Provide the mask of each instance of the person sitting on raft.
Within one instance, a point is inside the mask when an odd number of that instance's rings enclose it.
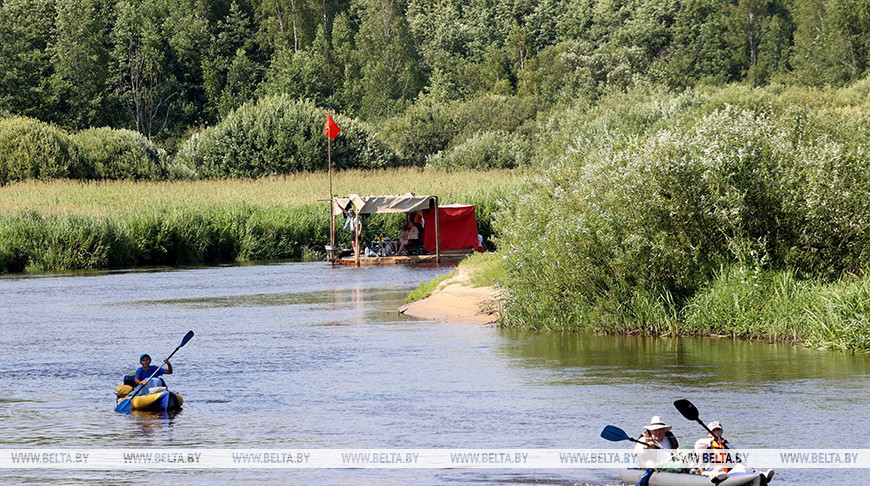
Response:
[[[142,366],[138,368],[134,377],[134,381],[137,386],[147,382],[148,379],[153,376],[157,377],[163,374],[172,374],[173,370],[171,363],[166,360],[167,369],[160,368],[151,365],[151,357],[147,354],[142,354],[140,357],[140,363]]]
[[[637,444],[634,450],[639,451],[647,449],[676,449],[679,447],[678,440],[671,431],[672,426],[665,424],[660,416],[653,416],[650,425],[644,426],[644,431],[640,439],[647,444]]]
[[[402,232],[398,238],[398,246],[396,250],[396,254],[401,255],[407,254],[407,246],[410,241],[420,239],[420,235],[418,227],[414,224],[406,221],[406,222],[402,227]]]
[[[699,458],[710,450],[718,450],[729,449],[728,442],[723,436],[723,427],[719,421],[713,421],[706,425],[710,432],[707,437],[699,439],[695,442],[694,448]],[[729,472],[737,473],[760,472],[741,464],[731,468],[711,465],[711,467],[704,468],[700,473],[711,478],[711,481],[718,482],[727,479]],[[772,479],[774,472],[772,469],[762,473],[768,483]],[[724,458],[717,454],[713,462],[724,462]]]

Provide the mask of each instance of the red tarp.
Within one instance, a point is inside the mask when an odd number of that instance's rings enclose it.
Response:
[[[478,234],[474,205],[452,205],[438,208],[440,243],[440,250],[475,249],[478,245]],[[434,209],[426,209],[423,213],[425,223],[424,232],[424,248],[428,251],[434,251],[436,246],[435,235],[435,220]]]

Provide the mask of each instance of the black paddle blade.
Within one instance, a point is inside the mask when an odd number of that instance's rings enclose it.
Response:
[[[611,425],[607,425],[601,432],[601,437],[609,441],[618,442],[618,441],[631,440],[631,438],[621,429],[615,426]]]
[[[674,402],[674,405],[679,412],[688,420],[697,421],[699,417],[699,412],[695,406],[687,399],[681,399]]]

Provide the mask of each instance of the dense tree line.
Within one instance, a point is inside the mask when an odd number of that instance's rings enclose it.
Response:
[[[213,125],[246,101],[268,95],[289,95],[363,119],[379,119],[402,114],[412,103],[463,101],[486,94],[533,96],[547,103],[596,98],[644,82],[676,88],[743,81],[756,85],[774,82],[838,86],[866,76],[870,51],[870,0],[187,0],[0,0],[0,112],[32,117],[74,130],[103,126],[135,130],[172,148],[198,127]]]

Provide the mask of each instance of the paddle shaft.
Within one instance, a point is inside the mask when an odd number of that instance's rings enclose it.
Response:
[[[144,387],[146,383],[150,381],[162,368],[162,365],[166,364],[172,357],[180,348],[182,346],[178,346],[162,363],[161,366],[156,369],[143,383],[139,385],[129,397],[131,399],[137,395]]]
[[[645,446],[651,445],[646,442],[636,439],[629,437],[628,440],[629,440],[636,443],[641,444]],[[656,449],[661,449],[661,447],[657,445],[653,444],[652,443],[652,447]]]
[[[682,399],[674,402],[675,408],[686,418],[697,422],[718,442],[717,437],[712,431],[699,417],[699,413],[696,407],[687,399]],[[723,437],[719,437],[722,441],[721,443],[725,449],[730,449]]]
[[[180,345],[164,360],[160,367],[157,368],[148,379],[137,387],[134,391],[130,396],[125,398],[125,400],[130,400],[134,397],[143,389],[145,384],[157,374],[162,367],[162,365],[167,363],[177,351],[187,343],[193,336],[193,331],[189,331],[185,336],[182,341]]]
[[[620,428],[612,425],[607,425],[601,433],[601,437],[610,441],[615,442],[627,440],[648,446],[648,443],[631,437]],[[657,445],[653,445],[654,448],[661,448]]]

